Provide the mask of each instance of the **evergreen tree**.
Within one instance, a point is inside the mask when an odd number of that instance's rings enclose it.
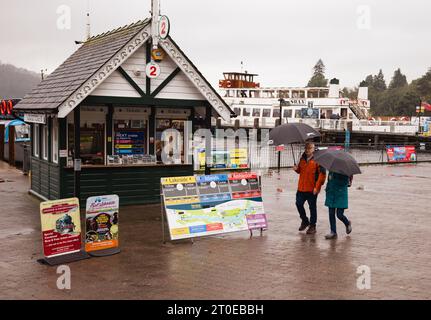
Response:
[[[397,69],[394,73],[394,75],[390,83],[389,88],[389,89],[393,89],[402,88],[408,85],[407,79],[405,75],[402,74],[401,69]]]
[[[376,91],[381,92],[386,90],[387,88],[386,82],[384,78],[384,73],[383,75],[382,69],[380,69],[379,74],[373,78],[373,87]]]
[[[308,84],[307,87],[327,87],[328,85],[328,79],[325,78],[325,66],[322,60],[320,58],[313,69],[313,75]]]
[[[368,75],[364,81],[360,83],[363,85],[361,86],[365,86],[369,88],[372,88],[374,84],[374,79],[373,75]]]

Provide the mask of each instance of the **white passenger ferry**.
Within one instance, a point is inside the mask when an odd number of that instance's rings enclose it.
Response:
[[[225,72],[224,79],[219,82],[220,94],[235,112],[240,123],[240,127],[248,128],[257,126],[261,128],[273,128],[276,122],[280,117],[280,103],[282,102],[281,114],[282,122],[297,122],[303,119],[312,119],[319,120],[323,119],[344,120],[368,120],[369,116],[370,104],[368,97],[368,87],[360,87],[356,101],[343,96],[338,79],[331,79],[329,87],[263,87],[254,80],[258,75],[245,72]],[[229,123],[221,121],[223,126],[232,126],[236,119],[232,119]]]

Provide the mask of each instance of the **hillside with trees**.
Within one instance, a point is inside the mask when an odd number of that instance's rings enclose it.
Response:
[[[416,106],[419,106],[421,101],[431,101],[431,67],[425,75],[418,79],[413,81],[409,84],[406,77],[399,68],[395,71],[388,86],[381,69],[377,75],[368,75],[365,80],[361,82],[361,86],[369,86],[369,98],[371,101],[371,112],[373,116],[414,116],[416,113]]]
[[[375,75],[368,75],[358,86],[365,86],[369,88],[369,98],[371,102],[371,112],[372,116],[416,116],[416,108],[422,102],[426,102],[431,103],[431,67],[425,75],[420,78],[408,83],[407,78],[402,72],[399,67],[392,76],[388,84],[382,69]],[[307,87],[324,87],[328,86],[328,80],[325,75],[326,67],[320,58],[313,68],[312,76],[308,83]],[[352,88],[346,87],[342,89],[344,96],[353,100],[357,100],[358,91],[358,87]]]
[[[25,94],[29,93],[41,80],[41,76],[36,73],[22,68],[18,68],[10,64],[4,64],[0,62],[0,99],[23,98]]]

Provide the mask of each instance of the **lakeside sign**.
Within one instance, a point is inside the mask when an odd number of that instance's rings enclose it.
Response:
[[[206,176],[198,176],[163,178],[161,180],[162,193],[171,240],[177,240],[236,232],[259,229],[266,229],[268,226],[262,198],[258,175],[254,173],[235,173]]]
[[[119,244],[119,229],[118,225],[119,221],[119,197],[116,195],[109,195],[105,196],[88,197],[86,204],[86,227],[85,250],[89,252],[118,248]]]
[[[75,198],[67,199],[43,202],[40,205],[40,209],[42,236],[44,257],[48,258],[80,252],[81,248],[81,227],[79,201],[76,197]]]

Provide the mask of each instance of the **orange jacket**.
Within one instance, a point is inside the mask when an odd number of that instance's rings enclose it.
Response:
[[[319,193],[326,180],[326,170],[315,162],[312,157],[307,163],[307,158],[305,154],[304,154],[301,159],[296,172],[301,176],[299,177],[298,190],[300,192],[313,192],[315,188],[318,194]]]

